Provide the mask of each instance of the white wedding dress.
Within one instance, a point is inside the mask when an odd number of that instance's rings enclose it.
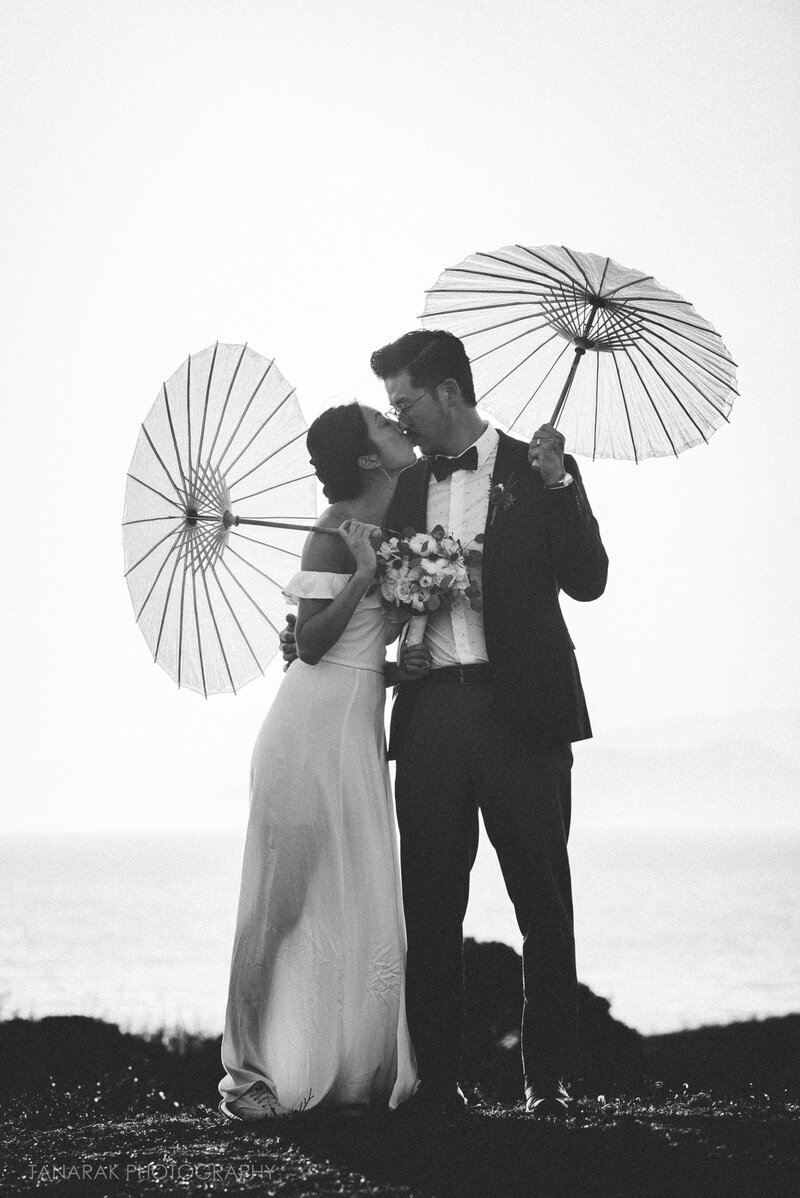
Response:
[[[226,1075],[218,1087],[226,1103],[238,1098],[256,1081],[265,1081],[283,1105],[293,1109],[370,1103],[396,1106],[413,1094],[417,1073],[405,1019],[404,986],[405,943],[397,837],[384,742],[384,659],[388,625],[377,594],[363,597],[342,636],[315,667],[296,660],[288,671],[256,741],[251,766],[251,797],[222,1053]],[[346,586],[350,575],[300,571],[285,588],[286,598],[333,598]]]

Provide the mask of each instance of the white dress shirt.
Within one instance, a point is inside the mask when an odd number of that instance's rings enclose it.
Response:
[[[478,453],[478,468],[474,471],[458,470],[439,483],[432,473],[429,483],[427,505],[427,532],[438,525],[461,541],[464,550],[480,549],[473,538],[484,532],[488,513],[489,495],[499,439],[496,430],[490,423],[474,444]],[[428,616],[424,641],[430,650],[434,669],[446,666],[484,664],[488,662],[481,612],[473,611],[467,600],[456,602],[451,611],[440,610]],[[470,575],[480,587],[482,583],[480,567],[470,567]]]

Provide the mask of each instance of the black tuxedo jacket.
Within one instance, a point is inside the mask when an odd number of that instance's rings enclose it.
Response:
[[[484,630],[493,685],[513,731],[533,747],[580,740],[592,735],[573,646],[559,604],[560,589],[575,600],[588,601],[599,597],[605,589],[608,561],[574,458],[565,456],[565,468],[575,480],[569,487],[547,491],[538,472],[530,469],[527,444],[501,432],[491,486],[502,483],[514,502],[506,507],[489,506],[485,531],[482,590]],[[429,531],[426,511],[431,462],[423,460],[402,473],[385,523],[393,530]],[[403,731],[418,682],[399,685],[392,715],[389,757],[402,753]]]

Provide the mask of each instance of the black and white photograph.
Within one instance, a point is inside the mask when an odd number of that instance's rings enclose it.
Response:
[[[792,468],[800,442],[796,347],[800,313],[800,14],[791,2],[498,0],[0,0],[0,339],[6,567],[0,592],[4,689],[0,736],[0,1190],[13,1196],[243,1195],[374,1198],[780,1198],[800,1192],[800,507]]]

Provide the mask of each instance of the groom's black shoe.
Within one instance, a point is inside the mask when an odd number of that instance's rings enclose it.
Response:
[[[421,1081],[414,1094],[397,1109],[398,1116],[413,1122],[428,1123],[432,1121],[452,1127],[463,1120],[468,1110],[467,1099],[457,1084],[445,1090],[435,1089]]]
[[[526,1112],[538,1119],[549,1119],[562,1121],[567,1118],[570,1099],[569,1095],[562,1082],[559,1081],[552,1085],[542,1086],[534,1083],[526,1084],[525,1090],[526,1100]]]

